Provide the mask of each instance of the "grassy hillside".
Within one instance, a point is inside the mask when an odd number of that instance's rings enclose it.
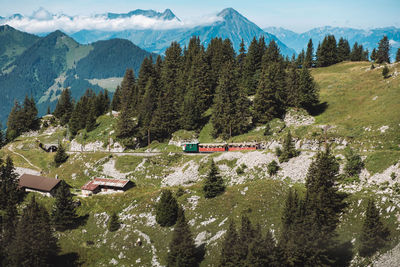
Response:
[[[64,178],[76,191],[91,178],[100,176],[126,177],[136,182],[136,187],[122,194],[101,195],[85,198],[78,197],[82,204],[77,211],[87,219],[85,224],[73,230],[58,234],[63,253],[78,253],[83,266],[154,266],[166,264],[167,247],[172,235],[172,228],[161,228],[155,222],[155,204],[169,177],[182,182],[185,193],[177,199],[183,206],[193,234],[199,244],[205,242],[205,257],[200,266],[216,266],[219,256],[224,233],[227,228],[229,217],[240,222],[240,214],[247,214],[253,222],[274,230],[274,235],[279,236],[280,221],[284,200],[289,187],[304,192],[304,184],[291,179],[298,169],[270,178],[265,171],[267,161],[248,166],[244,174],[237,174],[237,166],[250,154],[238,153],[240,157],[226,156],[234,154],[222,153],[193,155],[179,154],[180,148],[166,143],[155,142],[149,147],[139,149],[133,152],[143,152],[149,149],[159,154],[112,154],[104,152],[71,154],[67,162],[56,168],[52,162],[54,154],[47,153],[38,148],[36,140],[45,143],[57,142],[65,137],[66,130],[61,128],[43,130],[36,135],[21,137],[0,151],[0,157],[10,155],[18,167],[42,170],[46,176]],[[234,137],[230,141],[253,141],[268,142],[279,141],[290,128],[294,136],[304,142],[323,138],[321,127],[329,125],[328,137],[330,141],[345,140],[358,150],[365,159],[366,169],[372,174],[381,172],[399,162],[400,158],[400,118],[400,102],[396,101],[400,93],[400,78],[395,74],[399,65],[391,65],[392,78],[383,80],[380,67],[369,71],[370,63],[346,62],[329,67],[311,70],[321,91],[321,101],[326,103],[326,109],[315,117],[316,123],[311,125],[286,126],[283,120],[275,119],[271,124],[272,135],[265,136],[262,128],[253,129],[246,134]],[[361,229],[367,198],[374,198],[377,202],[385,222],[390,228],[392,235],[391,247],[398,243],[400,210],[400,176],[393,181],[375,184],[364,182],[343,183],[341,187],[351,194],[347,200],[349,204],[338,230],[340,240],[355,242]],[[224,194],[214,199],[204,199],[202,191],[202,178],[208,169],[208,160],[215,159],[229,186]],[[90,143],[98,140],[107,143],[109,138],[116,139],[112,129],[116,119],[107,114],[97,119],[98,127],[83,140],[80,134],[77,138],[77,143]],[[114,233],[107,232],[106,227],[109,215],[117,211],[123,223],[121,229]],[[211,135],[212,126],[209,122],[198,135],[200,142],[215,142]],[[257,158],[246,159],[248,163],[257,162],[262,157],[272,157],[270,151],[261,151]],[[50,211],[54,199],[39,197]],[[181,131],[175,134],[185,139],[195,133]],[[343,154],[343,147],[335,143],[334,154]],[[312,150],[303,148],[299,161]],[[299,165],[294,161],[290,161],[283,169]],[[142,247],[134,244],[139,237],[143,242]],[[170,186],[175,193],[180,186]]]

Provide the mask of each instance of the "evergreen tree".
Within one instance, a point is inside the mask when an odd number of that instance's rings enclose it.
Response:
[[[57,151],[54,157],[54,161],[56,165],[57,166],[58,166],[67,161],[68,157],[69,157],[66,152],[64,148],[61,143],[59,143]]]
[[[205,180],[205,182],[203,188],[204,194],[206,198],[213,198],[221,194],[225,191],[225,187],[224,182],[222,178],[219,174],[217,167],[212,159],[209,172]]]
[[[178,215],[178,206],[177,202],[175,198],[170,190],[163,190],[159,201],[156,206],[156,220],[159,225],[165,227],[173,226],[176,223]]]
[[[274,266],[276,262],[275,254],[276,248],[275,241],[269,228],[264,238],[262,234],[260,225],[256,225],[258,226],[254,230],[254,236],[248,247],[248,252],[247,257],[243,265],[249,267],[257,267]]]
[[[221,256],[219,264],[219,266],[224,267],[233,267],[240,266],[239,249],[238,245],[239,239],[235,224],[233,220],[231,218],[229,225],[229,227],[226,234],[222,244]]]
[[[338,63],[338,55],[336,41],[334,35],[327,35],[323,40],[323,42],[322,42],[317,50],[317,65],[320,67],[324,67],[332,65]]]
[[[68,184],[62,180],[59,185],[57,189],[55,197],[55,201],[52,212],[51,216],[52,218],[53,224],[57,230],[62,231],[73,228],[76,222],[77,217],[76,210]]]
[[[286,76],[282,63],[271,63],[268,67],[264,69],[262,74],[258,85],[257,92],[254,99],[254,120],[259,123],[266,123],[274,118],[279,116],[283,113],[282,109],[284,109],[284,104],[286,101],[284,92],[286,91],[285,78],[286,80],[285,74]]]
[[[50,105],[49,107],[48,105],[46,114],[49,115],[51,114]]]
[[[307,49],[305,57],[304,62],[305,67],[309,68],[312,67],[313,61],[313,55],[314,51],[312,39],[310,37],[309,43],[308,41]]]
[[[186,94],[184,98],[183,108],[181,117],[182,123],[183,128],[190,130],[195,130],[199,129],[202,123],[202,116],[204,112],[208,109],[211,102],[212,96],[210,85],[209,69],[204,52],[200,51],[197,55],[194,56],[188,77],[187,86],[187,90]]]
[[[280,50],[276,42],[272,39],[269,44],[262,58],[262,67],[264,68],[270,64],[271,63],[275,63],[282,62],[283,60],[281,53],[280,55]]]
[[[172,239],[169,246],[169,250],[167,258],[167,267],[194,267],[198,266],[196,255],[196,248],[194,240],[188,224],[185,217],[183,209],[179,207],[177,221],[173,231]]]
[[[94,98],[93,98],[89,100],[89,108],[87,111],[86,125],[86,131],[89,132],[95,129],[96,125],[96,120],[97,116],[96,111],[96,103]]]
[[[341,37],[339,40],[338,45],[337,51],[338,53],[338,61],[340,62],[345,61],[350,59],[350,46],[347,40]]]
[[[384,246],[388,239],[390,234],[389,229],[383,224],[381,220],[379,211],[376,207],[374,202],[371,198],[369,201],[368,199],[368,204],[366,212],[366,216],[363,224],[359,242],[360,244],[359,248],[359,252],[360,256],[364,257],[368,257],[373,255],[376,251]]]
[[[12,159],[8,156],[5,163],[0,159],[0,210],[6,210],[11,207],[15,207],[21,199],[22,193],[18,186],[18,176],[15,172],[14,165]]]
[[[154,137],[160,140],[168,137],[179,128],[179,106],[178,101],[182,100],[184,96],[177,95],[179,86],[178,81],[182,63],[182,57],[181,55],[182,51],[178,43],[173,42],[170,47],[165,51],[166,55],[161,67],[161,86],[160,95],[158,99],[157,106],[152,119],[152,124],[154,127]]]
[[[319,103],[319,94],[318,89],[314,80],[312,76],[307,68],[303,67],[300,73],[299,80],[299,97],[298,101],[299,107],[303,108],[310,112],[315,105]]]
[[[146,57],[143,61],[140,68],[138,77],[137,81],[138,93],[138,104],[139,106],[141,102],[145,93],[145,91],[148,81],[155,76],[155,71],[152,57],[150,56],[151,57]]]
[[[33,97],[29,98],[26,96],[24,101],[23,108],[22,112],[23,112],[24,123],[26,130],[25,128],[26,131],[31,130],[37,130],[39,127],[39,122],[40,122],[37,116],[38,115],[38,111],[34,100]]]
[[[71,92],[69,88],[65,88],[62,92],[55,109],[53,113],[55,117],[59,119],[62,126],[68,123],[70,119],[73,109],[73,105],[71,97]]]
[[[241,77],[241,86],[246,90],[247,94],[252,95],[255,93],[257,86],[257,79],[256,72],[260,69],[261,65],[262,54],[260,53],[259,45],[255,36],[250,44],[248,49],[248,53],[246,55],[244,59],[243,66],[243,71]],[[241,59],[244,56],[240,56]]]
[[[293,107],[300,107],[301,98],[300,95],[300,77],[296,64],[290,64],[287,71],[286,83],[287,99],[287,105]]]
[[[282,162],[286,162],[291,158],[295,157],[298,155],[298,151],[296,151],[295,146],[292,139],[291,133],[289,130],[288,133],[285,138],[283,143],[283,147],[281,155],[279,156],[279,160],[282,164]]]
[[[303,48],[302,50],[299,54],[296,60],[296,66],[298,67],[302,67],[304,65],[305,57],[305,52]]]
[[[233,65],[233,62],[227,62],[224,66],[219,79],[214,99],[213,109],[214,109],[211,119],[214,129],[214,136],[222,135],[222,137],[226,139],[236,134],[243,133],[247,128],[249,124],[248,101],[246,95],[242,92],[240,92],[237,81],[238,76]]]
[[[26,129],[25,127],[22,109],[18,102],[16,101],[8,117],[7,124],[6,138],[9,142],[13,140],[17,137]]]
[[[6,145],[6,136],[1,123],[0,121],[0,149],[4,146]]]
[[[136,124],[137,123],[134,119],[136,108],[136,103],[137,99],[135,97],[137,93],[137,88],[135,82],[135,77],[132,69],[127,69],[122,82],[121,83],[121,110],[117,120],[116,131],[117,136],[121,138],[127,138],[132,136],[135,130]]]
[[[375,62],[376,58],[376,49],[374,48],[371,53],[370,60],[371,58],[371,61]]]
[[[376,54],[376,63],[380,64],[385,63],[390,63],[390,56],[389,58],[390,50],[390,44],[387,36],[385,35],[380,41],[378,45],[378,48]]]
[[[355,42],[352,49],[350,56],[351,61],[362,61],[363,59],[363,46],[357,44],[359,43]]]
[[[112,110],[117,111],[119,111],[121,108],[121,89],[119,85],[118,85],[115,91],[112,99],[111,106]]]
[[[338,179],[339,165],[335,157],[330,154],[329,147],[324,152],[320,152],[310,166],[306,178],[306,198],[304,201],[304,212],[302,225],[305,237],[302,243],[303,249],[305,256],[303,260],[307,266],[317,266],[329,264],[338,260],[333,252],[339,247],[338,241],[336,239],[336,227],[338,226],[340,215],[347,205],[344,201],[346,194],[339,192],[337,181]]]
[[[114,211],[110,218],[108,224],[108,229],[110,232],[114,232],[118,230],[120,228],[120,224],[118,216]]]
[[[50,219],[48,213],[45,208],[37,203],[34,197],[32,197],[29,203],[23,211],[20,219],[17,225],[14,239],[10,245],[9,253],[10,261],[12,266],[30,266],[34,267],[53,266],[52,262],[59,250],[56,237],[54,236],[54,232],[50,224]]]
[[[363,168],[364,164],[359,154],[357,154],[349,147],[348,147],[345,152],[345,156],[346,162],[344,168],[345,175],[349,177],[358,176]]]
[[[396,57],[395,62],[400,62],[400,48],[398,48],[396,53]]]

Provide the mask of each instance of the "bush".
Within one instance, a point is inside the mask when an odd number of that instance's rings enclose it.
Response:
[[[242,165],[239,166],[236,170],[237,174],[240,175],[244,173],[244,171],[247,167],[243,162]]]
[[[270,123],[266,124],[265,129],[263,134],[265,135],[263,136],[268,136],[272,134],[270,125],[268,124]]]
[[[176,197],[180,198],[179,197],[185,194],[185,192],[183,188],[181,187],[179,187],[176,193]]]
[[[267,167],[267,171],[270,176],[272,176],[276,175],[279,169],[279,167],[278,163],[274,160],[268,164]]]
[[[114,212],[111,216],[108,223],[108,228],[110,232],[114,232],[118,230],[120,228],[120,224],[119,220],[118,215]]]
[[[388,75],[389,73],[389,68],[385,65],[382,71],[382,75],[385,79],[389,77]]]

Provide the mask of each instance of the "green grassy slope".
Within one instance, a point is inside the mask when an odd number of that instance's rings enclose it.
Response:
[[[80,199],[82,206],[78,208],[79,215],[89,215],[86,224],[76,229],[59,234],[62,253],[78,253],[84,266],[109,266],[112,259],[118,261],[118,266],[151,266],[158,262],[164,265],[172,228],[162,228],[154,223],[155,210],[154,206],[160,193],[161,181],[176,168],[181,168],[190,161],[199,165],[199,175],[206,173],[207,165],[203,155],[187,155],[172,153],[181,150],[163,143],[153,143],[150,148],[161,151],[160,155],[149,157],[141,155],[128,155],[118,156],[107,153],[88,153],[71,155],[69,160],[57,169],[52,163],[53,154],[45,153],[34,144],[36,139],[46,143],[54,142],[63,138],[65,130],[59,129],[54,134],[35,137],[21,137],[11,145],[13,150],[23,155],[32,163],[44,171],[46,176],[53,177],[57,174],[75,188],[79,188],[92,177],[101,176],[105,163],[115,160],[115,168],[136,182],[136,187],[122,194],[94,196]],[[399,142],[400,102],[400,77],[394,75],[390,78],[383,80],[380,69],[369,70],[370,63],[346,62],[329,67],[311,70],[321,91],[321,101],[327,103],[326,111],[316,116],[316,124],[336,126],[327,132],[331,138],[344,138],[359,150],[366,159],[366,167],[371,173],[380,172],[400,160]],[[227,218],[232,218],[238,222],[242,213],[247,214],[254,222],[273,229],[278,237],[282,208],[287,190],[291,187],[304,191],[304,185],[290,182],[269,179],[264,173],[257,173],[255,179],[238,185],[229,186],[223,195],[207,201],[201,193],[202,181],[185,188],[186,193],[178,198],[179,203],[183,205],[194,237],[203,235],[207,241],[205,259],[200,266],[216,266],[220,252],[222,238],[217,238],[228,227]],[[340,239],[344,241],[355,240],[360,231],[367,198],[373,198],[377,201],[385,222],[391,228],[394,245],[399,239],[398,225],[400,196],[395,186],[381,185],[349,190],[357,192],[348,197],[349,206],[342,218],[342,222],[338,230]],[[109,137],[116,138],[111,132],[116,119],[105,115],[98,119],[98,128],[87,134],[87,138],[78,142],[107,141]],[[286,130],[281,120],[274,120],[271,125],[277,135],[265,137],[262,130],[254,129],[246,134],[232,138],[233,142],[255,140],[264,141],[281,138]],[[294,137],[311,139],[322,132],[318,125],[291,127]],[[106,230],[107,218],[114,211],[119,213],[123,224],[121,229],[115,233],[111,233]],[[0,157],[11,155],[16,166],[32,168],[23,158],[11,151],[9,145],[0,151]],[[211,136],[212,125],[208,123],[198,135],[201,142],[216,142]],[[50,209],[54,200],[50,198],[40,197],[40,201]],[[238,160],[221,160],[218,165],[234,166]],[[142,247],[135,246],[135,241],[140,237],[144,243]],[[390,67],[393,74],[399,66],[394,65]],[[382,134],[380,127],[389,126]],[[175,193],[179,187],[170,187]],[[190,133],[179,133],[184,137]],[[145,235],[149,237],[149,242],[145,240]],[[210,157],[215,157],[221,154],[214,154]],[[142,148],[138,152],[146,150]]]

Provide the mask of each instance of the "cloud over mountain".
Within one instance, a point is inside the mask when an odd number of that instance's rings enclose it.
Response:
[[[210,24],[222,19],[216,15],[199,17],[183,22],[178,18],[168,9],[161,13],[151,10],[137,10],[124,14],[119,14],[111,13],[89,16],[70,16],[63,14],[53,14],[41,7],[30,16],[11,16],[7,18],[0,19],[0,25],[7,24],[19,30],[31,33],[47,33],[57,30],[61,30],[68,33],[73,33],[81,30],[118,31],[133,29],[145,29],[162,30],[191,27]]]

